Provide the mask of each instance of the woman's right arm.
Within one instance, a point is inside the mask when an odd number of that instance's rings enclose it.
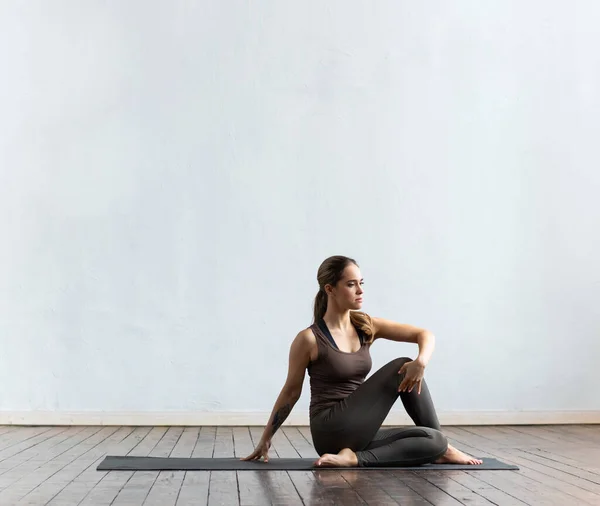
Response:
[[[265,463],[269,460],[267,453],[273,436],[289,415],[292,409],[301,396],[305,373],[310,361],[312,351],[316,345],[316,341],[310,329],[306,329],[297,335],[290,346],[288,372],[286,381],[279,394],[261,438],[254,452],[243,460],[257,460],[264,456]]]

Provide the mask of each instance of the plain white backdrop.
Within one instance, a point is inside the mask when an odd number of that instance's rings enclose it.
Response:
[[[264,423],[285,379],[290,341],[311,322],[317,267],[330,254],[356,257],[365,278],[365,310],[374,315],[423,326],[435,332],[438,344],[426,376],[443,422],[455,414],[497,413],[497,422],[512,413],[587,413],[600,418],[600,310],[599,136],[600,132],[600,4],[593,1],[396,2],[166,1],[61,1],[1,2],[0,11],[0,410],[3,421],[46,421],[88,412],[98,422],[126,412],[149,424],[174,412],[188,421],[211,421],[210,414]],[[379,342],[373,348],[374,370],[396,356],[416,356],[415,345]],[[295,411],[296,421],[308,413],[308,381]]]

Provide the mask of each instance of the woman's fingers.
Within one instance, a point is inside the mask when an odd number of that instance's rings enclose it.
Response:
[[[268,453],[268,449],[265,450],[264,448],[258,448],[260,449],[256,449],[253,453],[246,457],[240,459],[240,460],[247,461],[252,461],[259,460],[263,458],[265,463],[269,461]]]
[[[421,379],[411,379],[405,378],[402,382],[398,389],[398,391],[402,392],[405,391],[412,392],[412,391],[416,386],[418,390],[419,395],[420,394],[422,381]]]
[[[423,380],[419,379],[414,381],[409,390],[409,392],[412,392],[416,387],[417,391],[417,394],[420,394],[422,381]]]
[[[420,394],[421,392],[422,379],[417,379],[419,380],[415,380],[411,386],[409,392],[413,390],[416,386],[417,390],[417,393]]]
[[[408,390],[411,386],[412,384],[412,380],[405,378],[402,382],[399,388],[399,391],[404,391]]]
[[[253,453],[246,457],[241,460],[249,461],[258,460],[263,456],[263,453],[259,450],[258,449],[253,452]]]

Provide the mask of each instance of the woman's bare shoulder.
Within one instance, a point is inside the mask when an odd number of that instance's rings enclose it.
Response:
[[[294,339],[291,345],[291,354],[297,355],[308,357],[309,360],[315,360],[318,353],[318,348],[316,338],[311,328],[310,327],[300,331]]]
[[[299,342],[310,345],[316,344],[316,338],[311,326],[300,331],[297,335],[295,339]]]

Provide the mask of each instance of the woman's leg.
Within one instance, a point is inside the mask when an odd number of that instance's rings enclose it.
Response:
[[[406,358],[398,358],[383,366],[347,397],[310,422],[316,449],[320,452],[336,452],[347,446],[355,451],[365,449],[374,438],[395,402],[400,397],[407,412],[417,426],[439,430],[440,426],[427,385],[423,380],[421,393],[417,394],[416,388],[411,392],[398,392],[398,388],[404,376],[398,373],[403,364],[412,359]]]
[[[440,431],[426,427],[412,427],[400,429],[383,429],[379,431],[374,439],[364,450],[356,452],[357,464],[362,467],[391,466],[415,466],[433,462],[443,456],[448,448],[448,443],[446,438]]]
[[[435,461],[450,450],[445,437],[441,434],[438,418],[427,385],[423,379],[420,394],[414,388],[412,392],[398,392],[398,388],[404,377],[398,373],[401,367],[412,359],[404,357],[393,360],[378,370],[355,391],[330,409],[311,420],[311,429],[316,450],[320,455],[337,453],[345,449],[349,449],[356,453],[359,465],[367,466],[374,465],[417,465]],[[382,424],[399,396],[406,410],[417,427],[379,430]]]

